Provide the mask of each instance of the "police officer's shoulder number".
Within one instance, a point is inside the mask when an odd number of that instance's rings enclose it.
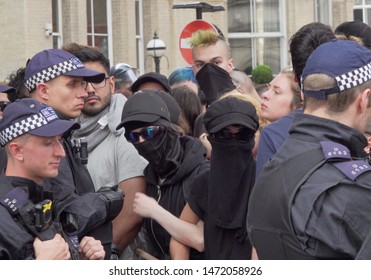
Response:
[[[371,171],[371,167],[366,161],[362,160],[352,160],[351,155],[349,149],[345,146],[338,143],[333,142],[329,141],[322,141],[320,142],[325,158],[329,160],[334,159],[334,160],[338,159],[339,161],[333,162],[333,165],[338,169],[348,178],[355,181],[357,177],[366,172]]]

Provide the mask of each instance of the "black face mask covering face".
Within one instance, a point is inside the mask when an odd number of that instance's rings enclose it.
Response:
[[[170,175],[177,169],[180,164],[180,161],[182,157],[182,152],[181,145],[179,140],[179,136],[166,128],[163,132],[156,137],[151,140],[149,140],[139,143],[135,143],[134,145],[140,155],[146,159],[158,175],[162,178],[166,178]]]
[[[207,105],[209,105],[220,97],[224,93],[234,90],[235,86],[233,85],[232,80],[228,72],[222,68],[214,64],[207,63],[197,72],[196,77],[197,80],[201,89],[205,93]]]
[[[247,234],[245,224],[249,197],[255,181],[255,161],[253,157],[252,150],[254,146],[254,138],[247,142],[244,142],[233,139],[228,140],[222,139],[217,139],[209,138],[212,147],[212,151],[210,173],[210,192],[208,198],[208,203],[209,219],[222,228],[233,229],[239,229],[236,239],[243,240]]]

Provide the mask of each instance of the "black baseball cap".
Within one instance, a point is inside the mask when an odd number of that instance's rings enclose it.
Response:
[[[117,126],[116,131],[122,127],[126,127],[127,124],[131,122],[152,123],[160,119],[163,119],[171,123],[169,110],[164,100],[159,96],[151,90],[143,90],[145,91],[140,91],[131,96],[126,102],[124,106],[122,114],[121,123]]]
[[[3,85],[0,84],[0,92],[5,93],[13,93],[15,92],[15,88],[9,86]]]
[[[134,93],[138,91],[140,86],[145,83],[148,82],[154,82],[159,84],[163,86],[163,87],[166,91],[167,92],[171,94],[171,88],[168,80],[167,77],[159,73],[154,72],[151,72],[144,74],[139,77],[138,78],[132,85],[131,87],[131,91]]]
[[[235,97],[225,97],[214,102],[209,106],[203,118],[203,122],[208,133],[215,133],[230,125],[239,124],[244,126],[250,129],[255,132],[259,127],[259,120],[257,115],[256,110],[252,103]]]
[[[367,24],[361,21],[349,21],[341,23],[339,26],[337,26],[334,32],[336,34],[343,34],[348,37],[349,36],[354,36],[362,39],[363,42],[367,48],[371,48],[371,27]]]

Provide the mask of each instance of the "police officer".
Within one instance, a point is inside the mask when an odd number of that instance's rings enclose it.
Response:
[[[105,77],[104,73],[88,69],[84,66],[78,58],[63,50],[55,49],[48,49],[35,54],[29,61],[26,66],[25,73],[25,85],[31,97],[53,108],[59,117],[63,119],[74,119],[81,115],[81,111],[84,105],[84,98],[88,96],[87,89],[88,83],[97,83],[102,82]],[[68,131],[62,138],[62,142],[66,152],[66,157],[62,159],[59,168],[59,172],[56,179],[48,180],[47,184],[62,184],[70,189],[70,192],[79,194],[94,200],[94,185],[89,173],[84,163],[86,163],[87,148],[83,139],[76,139],[72,137],[72,131]],[[113,195],[108,200],[106,206],[113,211],[105,211],[108,209],[100,209],[103,213],[108,214],[106,224],[100,225],[91,234],[97,239],[101,240],[106,249],[106,258],[110,258],[111,253],[112,233],[112,226],[111,221],[117,214],[117,209],[112,209],[116,206],[121,208],[120,195],[106,188],[104,191],[107,196]],[[112,204],[110,200],[118,202]]]
[[[303,71],[302,80],[302,90],[304,94],[304,114],[296,114],[290,130],[290,136],[273,159],[263,167],[250,198],[247,224],[250,237],[260,259],[354,259],[370,231],[371,215],[371,167],[363,158],[367,141],[363,134],[370,113],[371,91],[371,52],[366,48],[352,41],[345,40],[339,41],[334,40],[320,46],[311,54]]]
[[[137,73],[136,69],[131,67],[129,64],[123,63],[119,63],[112,67],[111,66],[110,75],[111,77],[112,75],[115,79],[115,93],[120,93],[124,94],[128,99],[133,93],[131,90],[131,86],[137,79]]]
[[[65,157],[65,152],[61,143],[62,134],[71,129],[79,126],[76,122],[59,119],[53,109],[31,98],[25,98],[10,104],[4,111],[4,116],[0,123],[0,143],[5,148],[8,158],[6,170],[0,175],[0,215],[1,219],[0,232],[0,259],[67,259],[71,258],[103,259],[105,255],[101,242],[83,234],[98,222],[97,211],[93,209],[87,215],[88,204],[84,204],[78,195],[72,196],[63,194],[67,191],[61,185],[52,190],[41,186],[45,179],[57,176],[61,157]],[[105,201],[96,201],[97,205],[104,206]],[[80,208],[79,213],[75,212],[78,206]],[[89,223],[86,218],[90,219]]]

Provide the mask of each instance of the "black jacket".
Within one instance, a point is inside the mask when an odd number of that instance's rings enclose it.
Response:
[[[300,114],[295,116],[294,122],[290,130],[290,136],[272,160],[266,164],[262,170],[251,195],[248,213],[248,229],[251,240],[258,253],[259,259],[354,259],[357,253],[370,230],[371,218],[371,166],[365,161],[363,149],[367,144],[365,137],[359,132],[349,127],[334,121],[305,114]]]
[[[183,160],[174,174],[171,178],[167,178],[160,186],[158,183],[158,176],[151,167],[149,164],[146,168],[144,174],[148,184],[147,193],[149,196],[155,198],[161,206],[176,216],[179,217],[187,201],[187,197],[190,193],[193,181],[197,174],[209,169],[210,163],[205,159],[206,155],[206,151],[201,142],[189,136],[183,136],[181,139],[181,145],[184,152]],[[155,257],[162,259],[169,255],[169,245],[171,236],[165,229],[154,220],[150,219],[145,219],[145,225],[150,239],[152,243],[158,251],[158,255]]]

